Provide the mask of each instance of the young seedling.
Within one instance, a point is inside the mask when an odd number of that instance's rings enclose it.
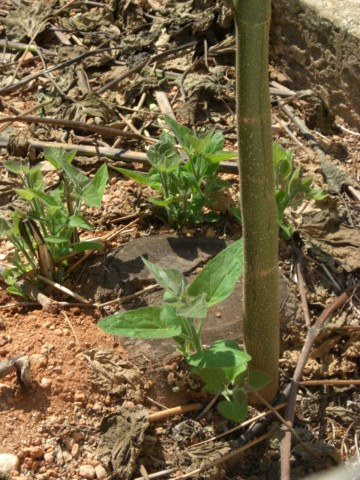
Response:
[[[164,116],[171,133],[165,131],[161,134],[159,142],[149,148],[147,155],[151,168],[149,172],[145,174],[121,168],[113,167],[114,169],[143,184],[149,186],[159,194],[160,198],[155,197],[150,200],[153,204],[163,209],[166,214],[165,220],[171,225],[181,226],[198,224],[207,221],[215,221],[219,219],[219,215],[216,211],[216,194],[232,185],[221,179],[217,173],[220,162],[234,157],[233,153],[223,151],[224,145],[224,138],[221,132],[211,132],[199,137],[191,130],[177,122],[169,116]],[[177,140],[187,157],[186,162],[179,152],[176,142]]]
[[[54,275],[61,276],[61,268],[55,273],[54,264],[61,258],[71,253],[100,248],[102,244],[98,242],[83,242],[79,241],[77,229],[91,229],[92,227],[84,217],[81,210],[83,205],[101,207],[101,201],[108,178],[107,166],[104,164],[91,179],[86,176],[77,168],[71,164],[76,155],[76,151],[68,152],[62,149],[46,149],[44,153],[46,159],[57,169],[60,179],[57,185],[51,189],[47,189],[40,167],[36,166],[31,168],[18,162],[10,161],[4,164],[5,168],[12,173],[18,175],[24,187],[15,190],[20,197],[27,202],[28,207],[25,213],[13,212],[11,223],[4,219],[0,219],[0,235],[6,237],[13,243],[15,250],[12,259],[13,267],[5,270],[3,275],[6,281],[10,286],[8,289],[11,293],[22,294],[15,282],[19,276],[32,270],[36,272],[38,267],[42,275],[52,279]],[[35,279],[36,275],[31,276]]]
[[[242,271],[243,261],[242,241],[240,240],[230,245],[207,263],[203,269],[190,284],[183,274],[175,269],[167,269],[161,268],[143,258],[144,263],[149,269],[158,283],[165,291],[162,305],[145,307],[112,315],[102,319],[98,324],[101,329],[113,335],[146,339],[155,338],[173,338],[177,345],[177,349],[182,353],[194,372],[202,378],[209,393],[223,395],[226,399],[219,403],[219,411],[228,418],[239,421],[246,417],[247,407],[246,396],[248,383],[254,388],[263,388],[268,379],[260,374],[249,375],[247,364],[252,358],[240,349],[237,343],[231,340],[223,340],[213,343],[209,348],[203,349],[201,336],[208,309],[224,300],[231,294]]]
[[[278,216],[278,220],[281,236],[287,240],[291,239],[293,232],[293,227],[286,222],[285,217],[285,209],[301,204],[305,199],[322,200],[327,196],[320,190],[311,188],[312,180],[310,177],[302,177],[300,167],[294,169],[292,160],[293,156],[293,152],[287,151],[277,142],[275,142],[272,149],[275,178],[275,191]]]

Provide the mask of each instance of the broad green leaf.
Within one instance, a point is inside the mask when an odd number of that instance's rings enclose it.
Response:
[[[192,366],[197,367],[220,368],[224,368],[233,367],[235,364],[234,359],[236,359],[238,364],[245,364],[251,360],[251,356],[249,355],[241,349],[236,341],[232,340],[219,340],[213,343],[212,343],[210,347],[203,351],[195,354],[191,356],[189,362]],[[243,371],[242,367],[240,371]]]
[[[156,169],[160,172],[168,173],[174,170],[179,166],[183,159],[176,149],[173,144],[160,142],[148,148],[147,156],[150,164]]]
[[[247,403],[241,406],[236,402],[229,400],[225,400],[218,403],[217,408],[220,413],[226,418],[235,422],[240,422],[244,421],[247,415]]]
[[[243,269],[243,245],[242,238],[227,247],[206,264],[203,269],[192,283],[188,289],[188,294],[192,296],[197,296],[204,292],[206,297],[208,308],[226,299],[233,291]]]
[[[192,148],[191,150],[191,154],[199,155],[203,154],[204,151],[207,143],[208,143],[209,139],[205,137],[204,138],[200,138],[196,136],[188,136],[188,141]]]
[[[224,147],[224,137],[221,131],[216,131],[214,132],[209,132],[208,137],[204,151],[205,154],[213,154],[220,153],[220,152]]]
[[[262,372],[258,371],[250,371],[247,381],[252,388],[256,390],[260,390],[267,386],[270,383],[271,379],[268,375]]]
[[[182,147],[187,148],[187,149],[191,147],[191,145],[189,141],[189,138],[194,137],[194,133],[188,128],[184,126],[179,123],[174,119],[171,117],[165,114],[164,118],[168,126],[175,136],[179,142]]]
[[[25,183],[26,187],[40,190],[40,189],[44,188],[42,171],[41,173],[40,167],[32,167],[34,168],[24,170],[26,181]]]
[[[38,198],[44,203],[48,206],[60,208],[58,203],[54,197],[39,190],[32,189],[28,189],[35,195],[33,196]]]
[[[196,297],[191,297],[185,296],[186,301],[191,300],[189,304],[184,304],[176,309],[178,315],[190,318],[205,318],[208,310],[205,295],[204,293]]]
[[[274,142],[272,146],[272,152],[273,164],[275,168],[277,167],[279,163],[287,159],[287,152],[278,142]]]
[[[178,297],[182,296],[188,283],[186,279],[183,274],[179,271],[175,269],[162,268],[142,257],[143,262],[150,271],[159,285],[166,290],[175,293]]]
[[[224,180],[217,176],[212,176],[207,179],[204,194],[206,195],[210,195],[210,194],[215,192],[219,192],[227,188],[231,188],[231,186],[230,182]]]
[[[5,162],[4,161],[3,165],[9,172],[19,175],[22,171],[23,170],[23,166],[21,162],[13,160],[9,160]]]
[[[77,154],[77,150],[67,151],[62,148],[54,148],[44,148],[44,154],[45,158],[57,169],[63,169],[63,162],[71,163]]]
[[[193,368],[191,373],[198,375],[202,379],[205,384],[204,388],[207,392],[211,394],[216,395],[226,394],[227,392],[226,384],[227,384],[225,372],[222,368],[208,368]]]
[[[190,365],[198,369],[198,373],[201,377],[201,370],[205,368],[215,370],[219,369],[224,372],[226,380],[230,383],[234,383],[236,378],[243,372],[247,370],[247,363],[252,359],[249,355],[241,349],[235,341],[231,340],[219,340],[221,341],[214,342],[208,349],[190,356],[189,356],[187,360]]]
[[[181,335],[181,326],[174,323],[173,319],[168,320],[161,315],[162,311],[161,307],[152,306],[150,307],[145,307],[112,315],[104,318],[98,322],[98,326],[104,331],[113,335],[144,339],[157,338],[169,338]]]
[[[173,135],[172,135],[168,132],[165,130],[160,134],[160,138],[159,136],[161,142],[172,143],[170,144],[176,145],[176,141]]]
[[[82,199],[87,206],[91,206],[95,207],[100,208],[104,192],[108,179],[108,172],[106,164],[103,164],[98,170],[95,175],[91,180],[84,188],[82,192]]]
[[[79,215],[75,214],[70,217],[69,218],[68,226],[71,227],[75,228],[79,228],[88,229],[88,230],[93,228],[91,224],[83,217]]]
[[[104,163],[97,171],[93,178],[92,177],[91,183],[96,189],[98,193],[100,198],[102,199],[105,190],[109,177],[107,165]]]
[[[57,168],[63,170],[76,189],[81,189],[89,183],[89,179],[77,168],[70,163],[76,154],[76,152],[67,152],[61,149],[49,149],[52,151],[48,153],[48,149],[45,149],[44,152],[45,158]]]
[[[34,191],[33,193],[32,189],[21,189],[15,188],[14,190],[22,199],[30,202],[31,201],[32,201],[35,196]]]
[[[320,201],[326,198],[329,195],[325,194],[322,190],[313,190],[312,188],[311,193],[311,198],[317,201]]]

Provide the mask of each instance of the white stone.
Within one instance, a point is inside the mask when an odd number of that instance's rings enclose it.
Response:
[[[0,456],[0,473],[5,475],[10,473],[10,472],[14,470],[18,470],[18,468],[20,464],[20,460],[17,455],[13,454],[1,453]]]
[[[105,469],[102,465],[101,466],[100,464],[95,467],[96,478],[99,480],[103,480],[107,478],[107,473]]]
[[[96,474],[95,471],[94,467],[90,465],[81,465],[79,469],[79,473],[80,477],[86,479],[91,480],[95,479]]]

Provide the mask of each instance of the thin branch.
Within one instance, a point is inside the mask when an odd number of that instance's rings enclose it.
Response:
[[[300,381],[304,368],[309,356],[312,346],[324,323],[327,318],[344,305],[349,298],[348,294],[344,292],[334,300],[331,304],[326,307],[313,326],[309,328],[307,334],[299,360],[294,373],[290,388],[290,392],[288,398],[288,402],[284,418],[286,422],[286,427],[282,425],[283,437],[280,444],[281,462],[281,480],[290,480],[290,462],[291,440],[291,433],[289,428],[293,426],[294,418],[295,414],[296,396],[298,388],[298,382]]]

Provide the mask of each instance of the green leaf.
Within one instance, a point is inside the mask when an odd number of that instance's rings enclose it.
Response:
[[[14,190],[22,199],[30,202],[31,201],[32,201],[35,196],[35,195],[32,190],[33,189],[21,189],[15,188]]]
[[[10,224],[6,219],[2,218],[0,218],[0,237],[7,236],[8,232],[11,231],[12,228]]]
[[[195,297],[204,292],[206,296],[208,307],[212,306],[226,299],[233,291],[243,269],[243,245],[242,238],[227,247],[215,257],[207,263],[203,269],[189,287],[188,294]]]
[[[224,137],[221,131],[216,131],[214,132],[209,132],[207,136],[208,138],[203,153],[208,154],[223,153],[225,152],[221,152],[224,147]]]
[[[187,360],[189,364],[197,369],[197,373],[202,377],[202,369],[213,369],[214,373],[218,368],[224,372],[227,381],[232,384],[241,373],[247,370],[247,363],[252,359],[249,355],[241,349],[235,341],[231,340],[220,340],[213,343],[208,349],[190,356],[189,356]],[[211,385],[210,381],[207,388],[211,388]]]
[[[174,323],[174,319],[168,320],[161,315],[162,311],[161,307],[152,306],[150,307],[145,307],[134,310],[116,314],[104,318],[98,322],[98,326],[104,331],[113,335],[145,339],[156,338],[170,338],[181,334],[181,325]]]
[[[260,390],[267,386],[271,381],[270,377],[264,373],[259,371],[251,371],[249,374],[247,381],[252,388],[256,390]]]
[[[232,159],[237,158],[237,152],[228,152],[222,151],[222,152],[210,154],[204,154],[204,157],[208,160],[213,163],[218,163]]]
[[[108,179],[108,172],[106,164],[103,164],[98,170],[88,185],[86,185],[82,193],[82,199],[87,206],[91,206],[99,208],[101,205],[102,199],[104,192]]]
[[[162,207],[166,207],[173,203],[176,203],[177,201],[176,197],[167,197],[169,198],[163,200],[161,199],[155,198],[151,198],[150,197],[149,202],[157,206]]]
[[[284,222],[280,222],[279,220],[280,233],[281,237],[285,240],[290,240],[292,237],[294,230],[290,225],[286,225]]]
[[[47,242],[45,243],[55,244],[59,244],[68,243],[69,241],[70,240],[66,237],[57,236],[55,237],[50,237],[48,236],[43,239]]]
[[[77,228],[87,229],[89,230],[93,228],[91,224],[83,217],[79,215],[75,214],[69,217],[68,227]]]
[[[189,141],[189,138],[194,137],[194,134],[191,130],[177,122],[176,120],[171,117],[165,114],[164,118],[168,126],[175,136],[179,142],[181,146],[188,149],[191,145]]]
[[[181,272],[175,269],[162,268],[142,257],[143,262],[150,271],[159,285],[166,290],[174,293],[180,297],[184,294],[185,289],[188,284],[187,280]]]
[[[185,317],[192,318],[205,318],[208,310],[205,295],[204,293],[194,298],[186,296],[186,301],[191,300],[190,304],[184,304],[176,309],[178,315]]]
[[[287,152],[278,142],[274,142],[272,148],[272,152],[273,164],[275,168],[279,165],[279,163],[287,159]]]
[[[26,181],[25,182],[26,187],[40,190],[44,188],[42,172],[41,173],[40,167],[33,167],[35,168],[28,169],[24,169],[25,177]]]
[[[226,379],[225,371],[220,368],[205,368],[193,368],[191,373],[196,374],[202,379],[205,384],[204,388],[209,394],[216,395],[226,394],[227,392],[226,384],[228,383]]]
[[[217,408],[220,413],[226,418],[235,422],[240,422],[244,421],[247,415],[247,404],[240,405],[236,402],[229,400],[225,400],[218,403]]]
[[[52,148],[44,148],[44,155],[47,161],[49,161],[53,166],[59,170],[63,169],[64,162],[71,163],[77,154],[77,150],[67,151],[62,148],[56,148],[50,147]]]
[[[45,158],[57,168],[63,170],[66,175],[75,188],[80,190],[89,183],[89,179],[77,168],[70,163],[75,156],[77,152],[66,152],[64,149],[54,149],[45,149],[44,152]]]
[[[84,241],[82,242],[78,242],[71,245],[72,248],[76,251],[80,253],[85,251],[90,250],[102,249],[104,246],[104,244],[100,242],[90,241]]]
[[[23,170],[23,166],[21,162],[13,160],[9,160],[5,162],[4,161],[3,165],[9,172],[19,175]]]
[[[149,175],[142,173],[122,168],[112,166],[111,168],[119,172],[128,177],[133,179],[142,184],[150,187],[154,189],[154,190],[161,191],[161,184],[158,183],[160,182],[154,182]]]
[[[230,211],[234,218],[241,224],[242,224],[241,211],[239,207],[231,207]]]
[[[300,182],[299,183],[300,171],[300,167],[297,167],[295,171],[293,173],[289,181],[288,188],[288,192],[291,193],[297,190]]]
[[[204,193],[205,195],[209,195],[215,192],[219,192],[227,188],[231,188],[231,186],[230,182],[224,180],[219,177],[214,175],[215,176],[211,176],[207,179]]]
[[[28,299],[28,297],[25,292],[25,291],[20,288],[20,287],[16,285],[14,285],[7,287],[7,289],[6,289],[10,294],[19,296],[25,299]]]
[[[54,197],[43,192],[39,190],[32,189],[28,189],[29,191],[33,193],[34,197],[36,197],[40,199],[44,204],[48,206],[60,208],[58,207],[60,206],[57,201]],[[62,203],[61,206],[62,207],[63,207]]]
[[[179,166],[183,159],[182,157],[172,143],[168,143],[158,142],[157,144],[153,145],[148,149],[147,156],[150,164],[156,169],[160,172],[168,173],[174,170]]]
[[[97,171],[91,181],[90,186],[96,189],[99,199],[99,203],[98,207],[102,206],[101,205],[101,202],[109,177],[107,165],[104,163]],[[90,188],[86,186],[84,194],[86,194],[86,188]],[[86,200],[84,199],[84,200],[86,204]]]
[[[326,198],[329,195],[325,194],[322,190],[312,190],[311,193],[311,198],[317,201],[320,201]]]

